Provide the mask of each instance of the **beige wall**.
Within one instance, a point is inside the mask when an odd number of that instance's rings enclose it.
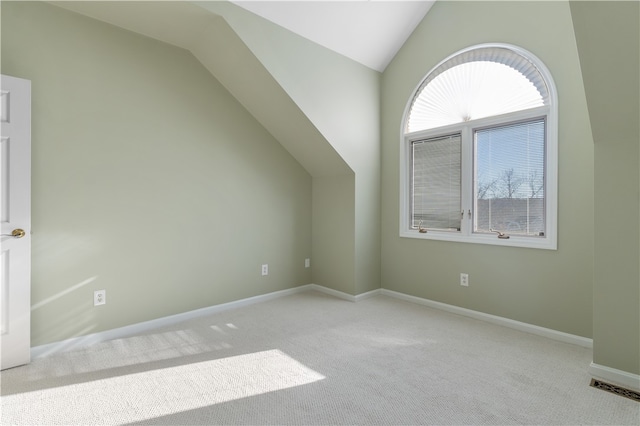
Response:
[[[26,2],[18,4],[2,2],[2,73],[32,80],[33,123],[33,197],[32,346],[309,283],[311,271],[304,268],[304,258],[311,256],[311,176],[259,125],[189,52],[45,4]],[[107,305],[93,308],[92,297],[95,289],[107,290]],[[260,277],[260,264],[269,263],[270,275]]]
[[[595,246],[593,295],[594,300],[593,338],[594,342],[594,363],[640,375],[640,243],[639,210],[640,100],[640,9],[638,2],[571,2],[571,9],[579,51],[591,124],[595,145]]]
[[[593,218],[593,146],[569,6],[563,2],[437,2],[383,74],[382,93],[382,287],[413,295],[586,337],[592,336]],[[541,59],[551,71],[557,87],[559,100],[559,198],[558,251],[552,251],[399,238],[399,157],[400,131],[404,109],[414,89],[430,69],[447,56],[465,47],[486,42],[510,43],[529,50]],[[459,286],[459,274],[463,272],[469,274],[470,287]]]

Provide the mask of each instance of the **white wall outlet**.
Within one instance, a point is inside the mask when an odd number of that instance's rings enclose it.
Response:
[[[264,276],[268,275],[268,264],[263,264],[262,267],[261,271],[261,275]]]
[[[106,290],[98,290],[94,291],[94,306],[102,305],[106,304]]]
[[[309,268],[310,266],[310,258],[306,258],[305,261],[305,268]]]
[[[460,276],[460,285],[463,286],[469,286],[469,275],[465,273],[461,273]]]

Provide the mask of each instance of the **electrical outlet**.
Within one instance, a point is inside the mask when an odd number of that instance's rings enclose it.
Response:
[[[460,285],[463,286],[469,286],[469,275],[465,273],[461,273],[460,276]]]
[[[263,263],[261,272],[262,276],[264,276],[268,275],[268,264],[264,264]]]
[[[305,268],[309,268],[310,266],[310,258],[306,258],[305,261]]]
[[[94,306],[102,305],[106,304],[106,290],[98,290],[94,291]]]

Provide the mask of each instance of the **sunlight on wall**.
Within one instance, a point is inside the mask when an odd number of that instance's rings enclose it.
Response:
[[[57,342],[63,340],[68,336],[83,336],[88,334],[95,330],[97,326],[96,316],[97,312],[92,310],[93,306],[87,298],[84,303],[76,305],[67,309],[62,313],[46,320],[46,327],[43,332],[50,338]],[[77,300],[80,294],[85,294],[89,293],[85,287],[90,284],[95,287],[95,282],[99,277],[97,274],[88,278],[31,305],[32,321],[37,321],[40,315],[46,316],[46,311],[54,305],[61,303],[70,298]],[[39,333],[32,330],[32,342],[39,337]],[[72,346],[68,343],[64,343],[62,347]],[[32,300],[35,298],[32,294]],[[59,346],[57,350],[62,349]]]
[[[308,368],[279,350],[269,350],[225,358],[181,365],[87,381],[65,386],[3,396],[3,420],[13,424],[119,424],[147,420],[235,400],[299,386],[323,380],[324,376]]]
[[[50,303],[69,293],[78,289],[96,280],[99,276],[94,276],[85,280],[62,291],[35,304],[31,308],[31,312],[42,307],[49,303]]]

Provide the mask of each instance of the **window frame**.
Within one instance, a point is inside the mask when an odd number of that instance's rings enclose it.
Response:
[[[407,103],[401,124],[400,135],[400,237],[442,241],[484,244],[511,247],[557,250],[558,174],[558,105],[556,88],[550,73],[544,64],[533,54],[519,47],[500,43],[491,43],[472,46],[452,54],[432,68],[412,91]],[[507,48],[527,59],[537,67],[547,86],[549,95],[548,105],[439,127],[410,133],[405,133],[410,108],[414,98],[430,74],[448,60],[467,51],[488,47]],[[475,216],[475,188],[477,184],[475,177],[476,169],[474,147],[474,130],[533,120],[539,118],[545,118],[545,236],[510,235],[510,239],[499,239],[496,234],[479,233],[473,232]],[[461,206],[463,212],[460,231],[430,229],[425,233],[421,233],[415,228],[411,228],[411,197],[412,173],[411,160],[412,142],[419,140],[452,134],[458,132],[462,134],[461,159]]]

